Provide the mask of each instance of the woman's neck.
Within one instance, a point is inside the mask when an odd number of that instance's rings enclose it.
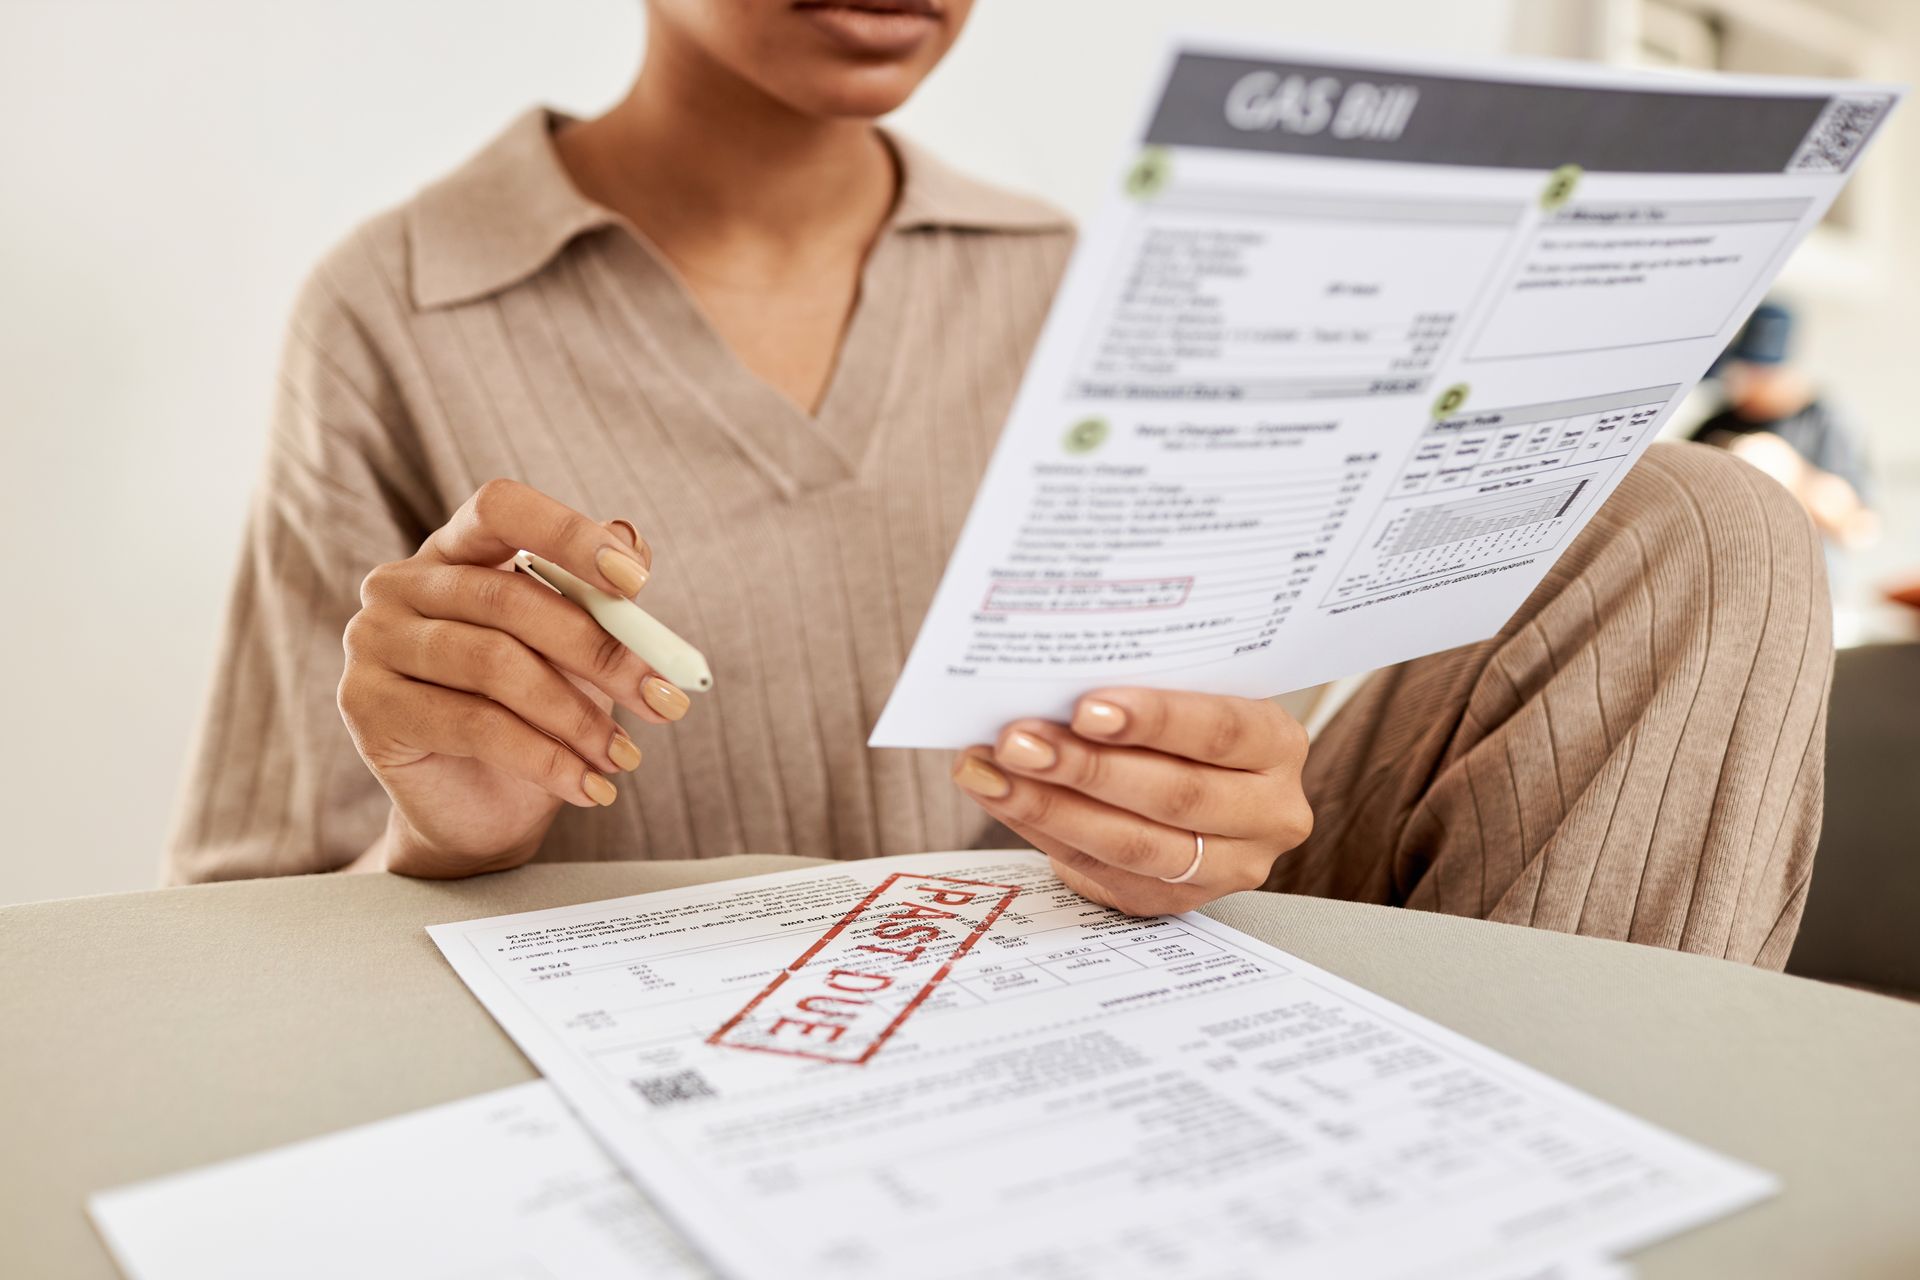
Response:
[[[626,98],[603,116],[565,129],[557,141],[563,161],[585,194],[628,219],[690,275],[717,275],[736,283],[775,285],[861,261],[891,208],[899,184],[891,154],[869,121],[825,118],[804,116],[739,78],[687,42],[656,30],[641,73]]]

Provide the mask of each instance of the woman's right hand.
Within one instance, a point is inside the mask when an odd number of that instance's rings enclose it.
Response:
[[[393,801],[387,831],[351,868],[447,878],[514,867],[532,858],[562,802],[588,808],[614,803],[617,789],[607,776],[638,768],[641,753],[608,712],[616,703],[652,724],[678,720],[690,700],[567,599],[507,565],[518,549],[532,550],[599,588],[630,598],[642,588],[650,571],[651,551],[626,521],[595,522],[524,484],[496,479],[481,487],[411,558],[375,567],[361,586],[362,607],[344,631],[346,662],[337,702],[357,749]]]

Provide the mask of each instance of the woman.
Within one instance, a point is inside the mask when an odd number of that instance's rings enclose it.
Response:
[[[1137,913],[1179,910],[1259,884],[1654,941],[1779,965],[1797,921],[1817,822],[1826,636],[1815,545],[1788,499],[1708,451],[1656,449],[1499,638],[1376,675],[1328,727],[1307,766],[1302,728],[1269,702],[1119,688],[1082,698],[1069,725],[1022,721],[954,763],[932,753],[868,752],[863,745],[931,595],[1066,258],[1071,230],[1052,209],[962,177],[871,123],[903,102],[954,41],[968,0],[652,0],[645,66],[626,100],[591,122],[529,114],[466,166],[357,232],[317,270],[294,315],[266,480],[255,510],[217,689],[170,866],[178,879],[369,868],[452,877],[545,859],[680,857],[780,851],[848,858],[1008,841],[1003,822],[1088,897]],[[515,547],[538,551],[602,588],[633,596],[704,648],[719,686],[695,704],[544,588],[501,568]],[[1730,605],[1687,607],[1707,587]]]

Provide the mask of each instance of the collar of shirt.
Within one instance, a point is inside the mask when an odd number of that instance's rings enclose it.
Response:
[[[425,309],[455,305],[496,293],[535,275],[577,236],[596,228],[623,225],[618,215],[581,195],[565,171],[552,144],[552,128],[563,117],[543,108],[523,114],[487,147],[453,173],[423,190],[408,207],[407,226],[412,265],[411,291],[415,305]],[[1066,216],[1046,204],[967,177],[895,134],[884,133],[901,164],[902,187],[887,229],[891,232],[952,228],[994,232],[1065,231],[1072,226]]]

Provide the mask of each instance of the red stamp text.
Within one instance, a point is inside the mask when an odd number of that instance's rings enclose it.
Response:
[[[865,1064],[915,1011],[1020,893],[1017,887],[937,876],[893,873],[708,1039],[709,1044],[846,1064]]]

